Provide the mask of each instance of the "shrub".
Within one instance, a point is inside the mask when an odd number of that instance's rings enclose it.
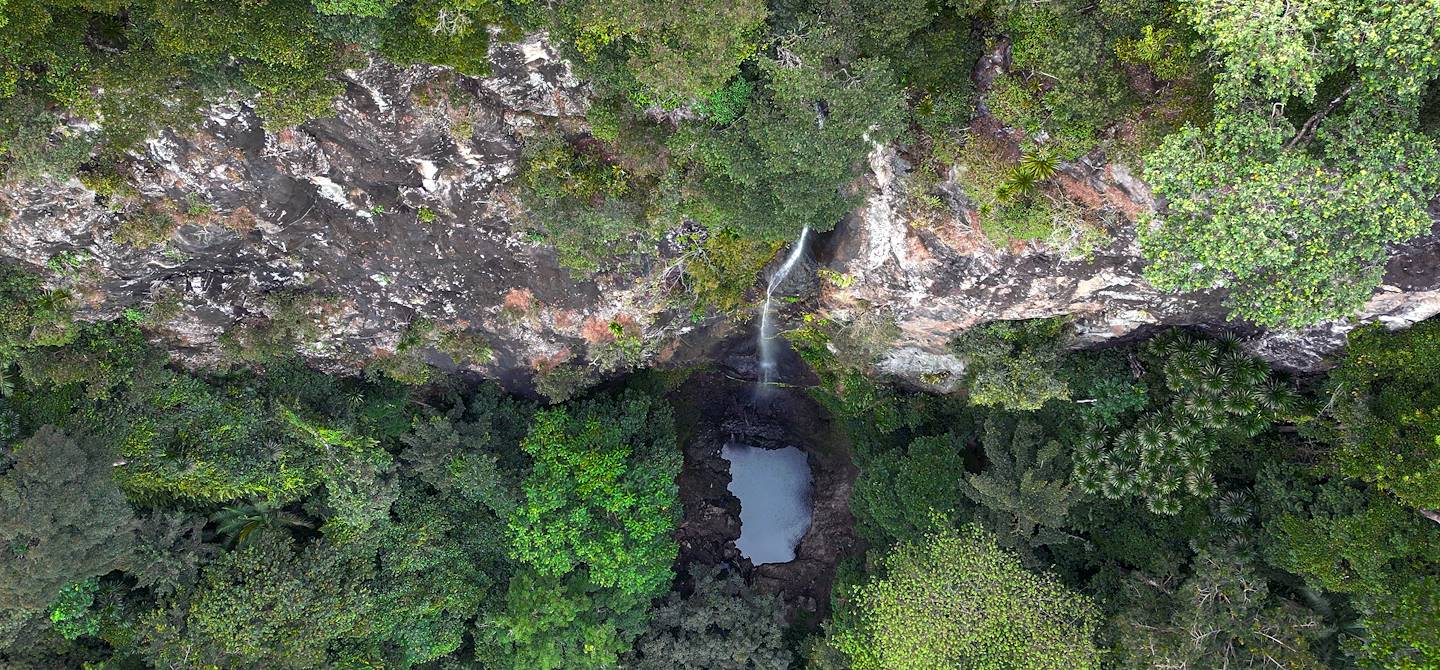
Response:
[[[98,578],[91,577],[87,579],[72,583],[61,590],[50,610],[49,617],[53,627],[64,639],[73,640],[83,636],[93,636],[98,635],[100,620],[91,609],[96,593],[99,589]]]
[[[779,249],[779,243],[760,241],[744,237],[733,229],[725,228],[708,232],[700,243],[691,242],[690,256],[684,264],[685,286],[698,304],[714,309],[728,316],[737,317],[752,305],[745,295],[754,287],[760,274]]]
[[[1041,180],[1027,173],[1022,173],[1019,165],[1004,155],[1005,149],[1000,143],[990,138],[971,134],[963,150],[955,157],[959,183],[966,196],[975,204],[981,228],[992,241],[1003,243],[1013,240],[1043,239],[1053,235],[1055,214],[1052,198],[1039,192]]]
[[[560,403],[572,399],[594,385],[599,381],[597,373],[589,366],[563,363],[543,367],[536,371],[534,382],[537,392],[553,403]]]
[[[148,209],[147,210],[128,217],[121,221],[112,234],[111,239],[116,243],[143,249],[160,245],[168,241],[180,224],[165,212]]]
[[[222,350],[232,360],[247,363],[262,363],[292,355],[299,349],[314,345],[325,335],[324,326],[327,318],[336,306],[333,298],[295,290],[282,290],[265,295],[262,301],[263,319],[237,325],[226,331],[220,339]]]
[[[649,217],[647,201],[651,194],[648,185],[636,183],[622,166],[606,157],[598,142],[582,138],[568,139],[553,131],[543,131],[527,140],[523,151],[520,177],[521,197],[531,212],[530,222],[539,237],[555,247],[561,265],[576,275],[624,267],[635,254],[656,247],[663,225]]]
[[[46,290],[37,275],[8,264],[0,264],[0,361],[10,362],[19,352],[31,347],[60,345],[70,340],[74,333],[71,323],[71,296],[64,290]]]
[[[951,342],[950,348],[966,361],[970,400],[973,404],[1018,410],[1035,410],[1051,399],[1069,398],[1067,385],[1057,376],[1059,355],[1069,336],[1069,325],[1063,317],[1020,321],[999,321],[971,328]]]

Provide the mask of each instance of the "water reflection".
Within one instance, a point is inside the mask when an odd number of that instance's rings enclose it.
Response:
[[[811,524],[811,475],[805,453],[796,448],[766,449],[730,443],[722,447],[721,456],[730,462],[731,481],[728,489],[741,501],[741,535],[736,544],[741,553],[756,564],[789,562],[795,558],[795,548]]]

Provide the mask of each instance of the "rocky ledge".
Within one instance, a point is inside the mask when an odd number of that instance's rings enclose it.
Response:
[[[1383,284],[1357,317],[1296,330],[1260,330],[1227,320],[1222,291],[1178,294],[1160,291],[1145,281],[1135,228],[1157,205],[1147,186],[1124,165],[1085,160],[1063,166],[1057,181],[1068,199],[1084,204],[1094,218],[1104,222],[1106,243],[1080,258],[1037,242],[1002,247],[989,242],[980,229],[977,207],[964,196],[953,175],[934,189],[949,210],[938,221],[931,217],[920,224],[906,213],[905,176],[912,168],[895,146],[877,147],[869,157],[872,193],[863,208],[843,221],[820,251],[819,262],[844,280],[822,284],[821,312],[842,323],[879,314],[895,323],[899,334],[877,366],[882,370],[937,390],[948,390],[957,377],[934,374],[963,369],[963,363],[946,352],[945,343],[964,330],[987,321],[1071,316],[1078,332],[1075,346],[1089,346],[1160,326],[1190,326],[1241,334],[1247,348],[1278,367],[1302,373],[1325,368],[1328,356],[1344,346],[1346,333],[1372,321],[1398,329],[1440,313],[1440,235],[1433,234],[1393,249]],[[1007,131],[993,129],[1003,142]],[[1439,201],[1434,216],[1440,222]]]
[[[378,62],[352,73],[334,116],[280,132],[267,132],[241,100],[215,105],[195,132],[153,137],[132,164],[136,193],[99,195],[76,180],[12,188],[0,195],[8,220],[0,230],[0,255],[42,269],[82,297],[81,318],[99,319],[140,312],[181,363],[204,366],[220,360],[224,334],[249,325],[310,319],[313,323],[296,348],[315,364],[341,370],[396,354],[411,326],[422,320],[486,343],[491,355],[461,358],[423,341],[418,356],[443,367],[462,366],[515,387],[526,387],[534,372],[595,355],[621,332],[642,342],[641,357],[695,357],[705,350],[681,337],[696,326],[673,310],[662,271],[577,276],[559,266],[552,252],[526,234],[525,214],[507,185],[517,170],[520,140],[540,119],[583,116],[588,92],[540,35],[492,47],[493,76],[470,79],[436,67],[398,67]],[[979,232],[976,211],[951,176],[936,187],[945,215],[919,221],[907,211],[904,147],[877,146],[868,159],[870,195],[864,206],[819,240],[815,260],[829,272],[814,307],[839,323],[881,315],[899,330],[878,363],[880,370],[920,382],[962,369],[944,346],[953,335],[987,320],[1075,316],[1082,347],[1163,324],[1229,329],[1218,293],[1176,295],[1158,291],[1143,280],[1134,228],[1156,205],[1145,184],[1124,166],[1092,157],[1064,167],[1058,181],[1067,196],[1103,223],[1110,242],[1081,258],[1038,243],[998,247]],[[1318,369],[1357,324],[1376,321],[1400,327],[1440,312],[1440,242],[1433,236],[1395,250],[1384,285],[1357,319],[1293,331],[1247,332],[1249,348],[1278,365],[1300,371]],[[146,216],[159,214],[178,225],[157,238],[136,233]],[[991,128],[998,139],[1014,141],[1003,128]]]

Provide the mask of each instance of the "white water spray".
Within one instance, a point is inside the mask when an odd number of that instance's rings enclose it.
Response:
[[[788,257],[769,279],[762,309],[757,344],[761,377],[761,391],[771,384],[776,366],[771,319],[773,294],[775,290],[787,277],[803,254],[809,230],[806,225]]]

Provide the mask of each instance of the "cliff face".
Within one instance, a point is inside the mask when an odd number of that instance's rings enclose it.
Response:
[[[558,267],[549,250],[528,240],[519,219],[523,214],[504,184],[517,172],[520,135],[540,118],[584,114],[587,91],[540,38],[492,47],[494,76],[478,79],[456,76],[440,68],[375,65],[351,73],[335,116],[278,133],[266,132],[249,109],[237,103],[211,108],[197,132],[167,133],[150,140],[133,167],[139,197],[102,199],[76,181],[13,189],[5,195],[12,218],[0,234],[0,254],[39,268],[58,269],[84,297],[81,318],[111,318],[127,310],[161,306],[157,330],[184,362],[202,365],[218,359],[220,335],[238,325],[263,322],[288,305],[287,319],[314,320],[314,338],[300,343],[301,351],[316,362],[348,366],[395,349],[408,324],[418,318],[483,337],[495,351],[494,362],[478,367],[489,376],[513,377],[538,365],[564,361],[610,335],[608,324],[617,319],[661,340],[663,301],[647,280],[633,276],[576,277]],[[126,231],[154,212],[181,223],[172,233],[137,244]],[[304,299],[276,302],[277,293]],[[431,353],[431,361],[446,364],[447,358]]]
[[[352,73],[335,117],[277,133],[266,132],[243,103],[217,104],[196,132],[153,137],[133,164],[137,194],[99,196],[77,181],[9,187],[0,195],[10,220],[0,230],[0,255],[49,272],[80,295],[82,318],[112,318],[130,310],[147,310],[155,331],[184,363],[204,365],[220,359],[221,335],[238,327],[275,321],[311,321],[297,348],[315,363],[341,368],[393,352],[417,318],[483,338],[494,351],[493,361],[468,363],[480,373],[522,385],[533,370],[585,356],[614,338],[612,323],[642,337],[646,356],[662,355],[693,325],[670,306],[663,272],[578,277],[559,267],[550,251],[527,236],[520,207],[506,184],[517,171],[520,136],[542,118],[584,115],[587,91],[541,38],[492,47],[493,77],[463,78],[439,68],[374,65]],[[906,212],[904,176],[910,168],[895,147],[877,147],[869,158],[872,193],[865,206],[818,243],[817,261],[846,280],[825,283],[818,309],[840,322],[882,312],[901,332],[878,367],[911,379],[961,367],[943,352],[946,340],[978,322],[1075,314],[1084,345],[1122,336],[1147,326],[1179,324],[1226,328],[1217,294],[1162,294],[1143,281],[1133,221],[1155,205],[1144,184],[1122,166],[1071,165],[1058,179],[1070,198],[1108,215],[1110,242],[1087,259],[1069,260],[1040,245],[996,249],[977,230],[975,210],[952,180],[938,185],[949,215],[920,225]],[[1359,320],[1402,326],[1440,312],[1440,243],[1431,237],[1396,253],[1385,282]],[[1296,331],[1257,334],[1248,346],[1279,365],[1304,370],[1320,366],[1355,323],[1337,323]],[[135,234],[136,226],[156,214],[180,224],[155,238]],[[444,367],[456,362],[428,347],[424,356]]]
[[[843,286],[830,283],[822,289],[821,306],[831,318],[848,322],[876,309],[895,321],[900,333],[878,365],[882,370],[918,381],[929,373],[962,370],[962,363],[945,353],[945,343],[966,328],[992,320],[1072,316],[1078,332],[1077,346],[1093,345],[1155,326],[1196,326],[1215,331],[1234,331],[1244,336],[1246,348],[1280,367],[1302,372],[1324,368],[1327,356],[1344,346],[1346,333],[1365,323],[1380,322],[1397,329],[1440,313],[1440,239],[1433,235],[1394,250],[1384,283],[1356,319],[1299,329],[1263,332],[1227,321],[1221,292],[1176,294],[1159,291],[1142,279],[1143,264],[1134,226],[1157,206],[1147,186],[1122,165],[1097,165],[1084,161],[1065,166],[1056,180],[1066,196],[1105,220],[1108,240],[1087,257],[1072,258],[1037,243],[1006,247],[989,244],[979,230],[977,209],[960,191],[953,177],[934,189],[942,195],[949,215],[919,225],[905,213],[904,176],[912,167],[893,147],[877,147],[870,157],[871,194],[865,206],[842,224],[822,259],[830,269],[845,276]],[[954,377],[934,384],[922,384],[946,390]]]

